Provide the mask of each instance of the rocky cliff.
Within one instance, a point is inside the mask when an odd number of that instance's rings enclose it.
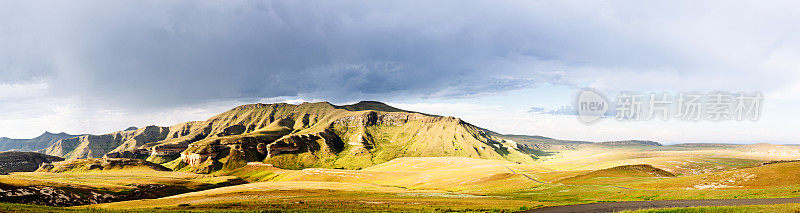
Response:
[[[50,163],[65,160],[62,158],[38,153],[30,152],[20,152],[12,151],[10,152],[0,152],[0,174],[6,174],[12,172],[31,172],[36,170],[41,164],[46,163]]]
[[[180,137],[180,128],[152,126],[148,126],[140,129],[131,129],[103,135],[88,135],[60,140],[45,149],[44,153],[69,159],[94,158],[102,157],[109,153],[113,157],[125,157],[130,158],[145,157],[149,156],[148,150],[141,151],[140,147],[148,143],[162,141],[175,138]]]

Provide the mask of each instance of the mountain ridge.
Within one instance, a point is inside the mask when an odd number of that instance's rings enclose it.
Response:
[[[202,121],[190,121],[167,127],[152,126],[100,135],[87,135],[58,141],[46,149],[45,153],[72,159],[105,157],[114,158],[138,158],[166,165],[179,170],[207,173],[226,168],[234,168],[250,162],[263,162],[290,169],[313,167],[348,168],[353,169],[363,168],[400,157],[458,156],[519,162],[532,162],[536,156],[520,150],[514,145],[507,144],[493,132],[470,124],[458,118],[431,115],[399,109],[377,101],[363,101],[354,104],[337,106],[326,102],[291,104],[285,103],[265,104],[261,103],[241,105]]]
[[[46,148],[61,139],[71,138],[76,137],[83,136],[81,135],[71,135],[63,132],[59,133],[53,133],[46,131],[39,136],[29,139],[14,139],[6,137],[0,137],[0,151],[38,151]]]

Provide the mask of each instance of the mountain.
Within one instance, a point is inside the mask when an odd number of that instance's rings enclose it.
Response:
[[[65,133],[61,133],[55,134],[48,132],[46,132],[41,135],[31,139],[13,139],[5,137],[0,137],[0,151],[35,151],[44,149],[51,145],[57,141],[63,139],[77,137],[82,135],[72,135]]]
[[[204,121],[185,122],[171,127],[150,126],[135,130],[121,131],[104,135],[89,135],[76,138],[61,140],[47,148],[46,153],[72,159],[104,156],[109,157],[145,158],[152,162],[161,163],[174,169],[204,173],[243,166],[248,162],[261,162],[288,169],[315,167],[361,169],[400,157],[423,157],[446,156],[501,160],[508,160],[521,163],[534,161],[534,156],[506,143],[494,133],[472,125],[457,118],[430,115],[398,109],[379,102],[366,101],[350,105],[337,106],[326,102],[300,104],[296,105],[283,103],[242,105]]]
[[[0,174],[7,174],[11,172],[30,172],[34,171],[43,163],[50,163],[64,160],[63,158],[32,152],[21,152],[11,151],[9,152],[0,152]]]

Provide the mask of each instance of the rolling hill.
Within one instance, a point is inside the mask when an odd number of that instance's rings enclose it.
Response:
[[[637,165],[630,165],[618,166],[610,168],[593,171],[585,174],[578,175],[557,181],[560,183],[579,184],[598,184],[600,185],[621,182],[629,182],[643,178],[652,178],[675,177],[675,175],[667,171],[652,166],[647,164],[641,164]]]
[[[796,178],[800,173],[800,162],[779,162],[756,167],[739,169],[709,173],[699,175],[679,177],[677,178],[646,183],[641,184],[637,187],[668,189],[693,189],[697,190],[710,189],[758,189],[784,187],[800,185],[800,181]]]

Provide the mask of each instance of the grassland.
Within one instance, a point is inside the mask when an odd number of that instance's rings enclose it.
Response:
[[[800,172],[800,163],[781,163],[759,166],[761,162],[789,158],[779,155],[771,157],[752,154],[760,152],[765,147],[703,147],[603,146],[584,144],[576,150],[560,150],[529,164],[520,164],[505,160],[492,160],[461,157],[408,157],[392,159],[384,163],[357,170],[318,168],[295,170],[280,169],[261,163],[254,163],[206,175],[178,172],[118,172],[16,173],[6,177],[0,176],[0,183],[10,182],[92,187],[116,191],[130,190],[134,183],[164,184],[184,186],[188,188],[223,182],[228,178],[239,177],[252,183],[198,191],[155,199],[126,201],[77,207],[68,210],[97,211],[89,209],[148,211],[247,211],[251,210],[316,212],[339,211],[343,209],[358,211],[418,211],[429,212],[452,211],[511,211],[548,206],[620,201],[708,199],[781,198],[796,197],[800,192],[800,179],[796,179]],[[670,212],[756,211],[790,211],[798,205],[772,205],[766,206],[716,207],[656,210]],[[652,163],[643,170],[615,166]],[[665,175],[674,171],[677,176]]]
[[[730,206],[708,207],[701,207],[679,208],[655,209],[644,210],[634,211],[629,211],[626,213],[702,213],[719,212],[742,213],[795,213],[800,211],[800,204],[780,204],[776,205],[763,205],[741,206]]]
[[[251,210],[255,209],[264,210],[292,209],[299,210],[328,211],[346,211],[350,210],[367,211],[440,211],[444,210],[463,211],[486,211],[515,210],[522,206],[528,206],[537,205],[537,202],[513,199],[497,196],[482,196],[448,193],[443,191],[417,190],[360,183],[346,183],[311,181],[279,181],[275,182],[263,182],[227,187],[152,200],[139,200],[95,205],[90,207],[114,209],[127,209],[154,208],[170,210]]]
[[[690,175],[758,166],[762,161],[788,159],[792,159],[794,157],[761,155],[760,151],[741,147],[705,147],[639,146],[614,146],[592,145],[583,145],[578,149],[553,151],[553,155],[541,157],[536,164],[557,171],[584,171],[597,170],[625,165],[647,164],[680,175]],[[767,146],[759,149],[769,149]]]
[[[532,175],[550,173],[554,171],[537,166],[498,161],[463,158],[399,158],[386,163],[360,170],[315,169],[293,170],[284,170],[271,167],[251,165],[237,171],[239,175],[249,175],[250,180],[263,182],[228,187],[151,200],[101,204],[93,207],[117,209],[155,208],[185,211],[186,204],[195,209],[229,209],[234,210],[272,208],[303,209],[307,210],[344,208],[362,210],[425,211],[448,210],[466,210],[479,208],[510,211],[524,208],[615,201],[669,200],[682,199],[725,199],[794,197],[800,190],[800,184],[779,185],[774,187],[761,187],[722,189],[689,189],[678,187],[665,189],[651,184],[665,183],[694,176],[669,177],[628,170],[565,173],[565,183],[540,183],[526,178],[522,174]],[[754,168],[762,170],[787,166],[794,163],[786,163]],[[582,180],[587,180],[587,174],[602,181],[567,181],[578,177]]]
[[[18,186],[23,186],[42,185],[64,187],[86,187],[100,189],[105,191],[122,192],[135,189],[142,185],[159,184],[172,186],[189,189],[200,189],[218,185],[228,185],[240,179],[232,176],[219,176],[205,175],[181,172],[175,172],[155,171],[143,169],[131,169],[129,170],[103,171],[89,172],[73,172],[59,173],[31,172],[13,173],[10,175],[0,176],[0,183]]]

